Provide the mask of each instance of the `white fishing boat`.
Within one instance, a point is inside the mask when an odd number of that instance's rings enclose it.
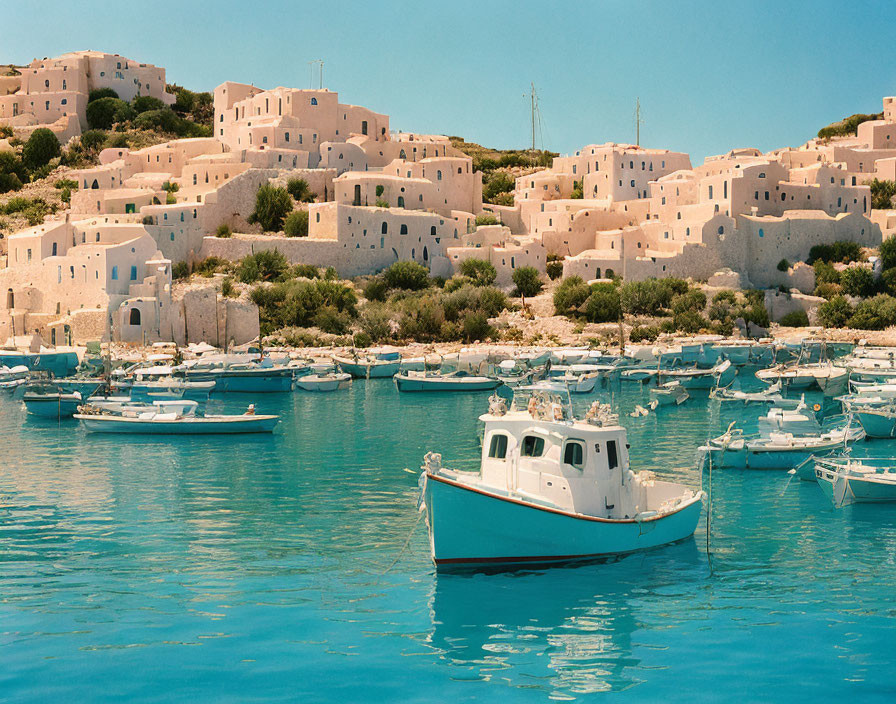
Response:
[[[29,367],[22,365],[17,365],[10,367],[4,366],[0,366],[0,390],[9,389],[13,389],[27,382],[30,371]]]
[[[635,367],[633,368],[625,369],[620,372],[620,379],[624,381],[633,381],[645,383],[657,376],[658,370],[654,367]]]
[[[485,376],[470,375],[463,371],[449,372],[420,372],[410,371],[394,375],[393,379],[398,390],[402,392],[451,391],[485,391],[492,390],[501,385],[501,380]]]
[[[862,439],[865,435],[863,430],[848,423],[841,427],[823,431],[813,435],[795,435],[791,432],[774,431],[752,435],[744,435],[742,429],[733,429],[733,422],[725,434],[709,441],[699,449],[700,455],[710,460],[716,467],[747,469],[791,469],[801,464],[814,455],[825,454],[843,448],[852,442]]]
[[[544,378],[547,373],[545,366],[538,369],[533,369],[526,363],[516,359],[501,361],[495,368],[493,376],[500,381],[504,385],[513,388],[518,386],[527,385]]]
[[[757,371],[756,378],[770,385],[779,381],[784,389],[805,390],[816,387],[823,391],[828,396],[836,396],[844,393],[848,389],[849,371],[842,367],[836,366],[828,362],[798,365],[787,364]]]
[[[854,503],[873,503],[896,502],[896,458],[868,458],[832,457],[830,458],[816,458],[814,467],[815,477],[822,490],[837,508]]]
[[[253,405],[243,415],[196,415],[198,403],[189,401],[175,402],[154,402],[153,407],[126,407],[118,413],[84,404],[74,416],[88,431],[95,432],[127,434],[180,434],[184,435],[215,434],[270,433],[279,421],[278,415],[256,415]]]
[[[352,376],[348,373],[338,371],[334,364],[312,364],[310,367],[311,373],[297,378],[295,382],[297,388],[307,391],[318,392],[329,392],[351,387]]]
[[[561,367],[553,367],[550,382],[561,384],[568,388],[571,393],[589,393],[593,391],[598,383],[607,372],[593,365],[575,364]],[[555,375],[557,371],[561,372]]]
[[[675,380],[663,384],[657,387],[651,388],[649,392],[652,399],[651,405],[655,408],[659,406],[676,405],[680,405],[690,398],[688,391],[682,386],[680,381]]]
[[[727,359],[733,364],[737,366],[741,366],[749,364],[753,361],[753,350],[757,347],[757,343],[751,340],[726,340],[707,345],[704,352],[706,361],[712,363]]]
[[[854,395],[858,397],[875,397],[892,399],[896,399],[896,379],[881,383],[867,382],[854,380],[850,380],[849,385]]]
[[[665,369],[660,369],[657,374],[657,381],[659,385],[671,381],[678,381],[688,390],[702,389],[710,389],[716,386],[727,386],[732,382],[737,373],[736,367],[727,359],[707,369],[694,367]]]
[[[381,358],[374,355],[364,355],[346,356],[334,355],[333,359],[339,366],[342,371],[348,373],[354,378],[379,378],[392,377],[400,371],[401,365],[401,358]]]
[[[890,380],[896,380],[896,362],[891,351],[886,358],[874,357],[858,357],[852,356],[845,358],[839,362],[848,370],[853,380],[875,383],[884,383]]]
[[[745,405],[754,404],[770,404],[779,408],[797,408],[800,403],[800,399],[788,399],[781,394],[781,385],[779,381],[763,390],[755,392],[746,392],[728,387],[720,387],[712,389],[710,393],[710,398],[725,402],[737,402]]]
[[[479,418],[486,426],[479,472],[452,470],[441,465],[441,455],[428,452],[421,477],[421,506],[426,512],[432,558],[439,569],[495,564],[512,565],[592,560],[649,549],[691,537],[701,515],[703,492],[657,478],[652,472],[630,470],[626,431],[606,406],[595,403],[584,420],[573,418],[563,386],[531,390],[531,396],[516,395],[510,411],[500,397],[491,398],[488,412]]]

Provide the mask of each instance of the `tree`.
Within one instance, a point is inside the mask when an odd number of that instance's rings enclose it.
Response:
[[[60,144],[55,134],[47,128],[39,128],[33,131],[23,148],[22,157],[24,165],[31,170],[36,170],[46,165],[52,159],[60,156]]]
[[[249,223],[259,223],[264,231],[282,231],[285,217],[293,210],[293,201],[286,189],[273,186],[269,184],[264,184],[257,190],[255,211],[249,216]]]
[[[493,203],[496,197],[500,194],[514,191],[515,186],[515,182],[511,175],[505,172],[495,172],[484,178],[483,189],[483,200],[489,203]]]
[[[620,319],[622,315],[621,299],[618,288],[611,284],[595,284],[592,288],[592,292],[585,303],[584,313],[588,321],[595,323],[614,322]]]
[[[305,210],[298,210],[290,213],[286,218],[284,222],[284,232],[289,237],[307,237],[309,233],[309,213]]]
[[[288,180],[286,188],[287,190],[294,199],[299,202],[312,202],[314,199],[314,195],[311,191],[306,180],[298,178],[293,178]]]
[[[89,130],[84,132],[83,132],[80,138],[80,143],[84,150],[94,152],[99,150],[105,144],[107,136],[105,132],[101,130]]]
[[[893,205],[892,201],[896,193],[896,181],[890,180],[880,180],[876,178],[866,183],[870,187],[872,199],[871,207],[874,209],[892,209]]]
[[[557,288],[553,297],[553,301],[556,315],[569,315],[578,312],[578,309],[587,301],[591,294],[591,289],[580,276],[571,276],[563,280]]]
[[[841,275],[841,285],[845,294],[860,297],[866,297],[872,295],[875,289],[875,283],[873,273],[868,269],[862,266],[854,266],[844,270]]]
[[[272,281],[281,277],[287,272],[289,267],[288,260],[277,249],[272,250],[263,250],[247,256],[242,259],[237,269],[238,278],[244,283],[251,283],[257,281]]]
[[[108,130],[116,123],[120,123],[133,119],[136,114],[133,108],[126,102],[114,97],[103,97],[88,104],[86,110],[87,121],[90,128]]]
[[[400,261],[394,263],[383,272],[382,276],[387,286],[391,289],[420,290],[430,287],[429,270],[414,261]]]
[[[818,313],[818,320],[824,327],[833,328],[841,328],[845,326],[852,315],[853,310],[846,298],[842,296],[835,296],[819,306]]]
[[[780,319],[779,324],[784,327],[806,327],[810,324],[806,312],[802,310],[797,310],[786,314]]]
[[[492,284],[498,276],[495,268],[489,261],[472,258],[462,261],[459,268],[461,274],[471,279],[475,286],[488,286]]]
[[[136,96],[132,102],[132,106],[136,113],[143,113],[152,110],[162,110],[167,108],[166,104],[159,99],[151,96]]]
[[[488,213],[484,213],[477,216],[475,220],[475,224],[477,228],[481,226],[488,226],[495,225],[499,224],[497,218],[492,214]]]
[[[91,103],[101,99],[108,98],[118,99],[119,97],[118,93],[113,89],[108,87],[100,88],[89,91],[88,103]]]
[[[521,296],[530,297],[538,295],[542,290],[544,285],[541,281],[539,271],[534,267],[528,266],[524,266],[514,270],[512,277],[513,282],[516,286],[516,295]]]
[[[884,270],[890,269],[896,266],[896,236],[892,236],[882,241],[879,251],[882,266]]]
[[[790,267],[790,263],[786,258],[782,258],[777,265],[777,270],[781,272],[787,272]]]

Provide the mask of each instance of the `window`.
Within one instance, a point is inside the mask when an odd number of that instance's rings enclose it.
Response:
[[[290,136],[289,132],[285,132],[285,142],[288,143],[290,142]]]
[[[140,310],[136,308],[131,308],[129,312],[129,325],[133,325],[137,326],[141,325],[141,317]]]
[[[117,265],[112,267],[111,279],[113,280],[117,280],[118,278],[118,269]]]
[[[708,198],[711,199],[713,198],[713,186],[711,185],[709,185],[708,190]]]
[[[608,469],[612,470],[618,467],[617,445],[615,441],[607,441],[607,447]]]
[[[406,224],[402,224],[400,227],[400,234],[403,235],[407,235],[408,233],[408,228]]]
[[[508,436],[503,434],[492,434],[488,457],[498,459],[505,459],[507,451],[508,441]]]
[[[584,443],[577,440],[571,440],[567,442],[564,451],[564,463],[574,467],[578,469],[582,469],[584,465]]]
[[[137,267],[134,265],[132,265],[130,271],[130,280],[134,281],[135,280],[137,279]]]
[[[312,96],[310,105],[314,106],[318,105],[318,103],[317,98],[313,97]]]
[[[522,453],[520,454],[524,457],[531,457],[535,458],[543,456],[544,448],[545,443],[543,438],[530,435],[523,438]]]

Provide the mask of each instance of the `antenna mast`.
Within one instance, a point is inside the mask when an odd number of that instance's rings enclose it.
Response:
[[[531,100],[531,142],[532,146],[531,148],[534,153],[536,144],[535,118],[536,114],[536,94],[534,86],[534,82],[530,82],[531,90],[530,96]]]
[[[635,114],[636,130],[636,145],[640,147],[640,127],[643,122],[641,115],[640,101],[639,96],[636,100],[636,110]]]

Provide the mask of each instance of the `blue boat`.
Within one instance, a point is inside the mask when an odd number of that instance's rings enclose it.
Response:
[[[50,373],[53,377],[60,378],[74,374],[79,364],[78,355],[74,352],[43,351],[35,353],[29,353],[0,350],[0,366],[10,367],[23,365],[32,371],[42,371]]]
[[[77,392],[67,392],[52,384],[40,385],[31,385],[25,390],[23,401],[28,413],[39,417],[59,419],[72,417],[83,402],[81,394]]]

